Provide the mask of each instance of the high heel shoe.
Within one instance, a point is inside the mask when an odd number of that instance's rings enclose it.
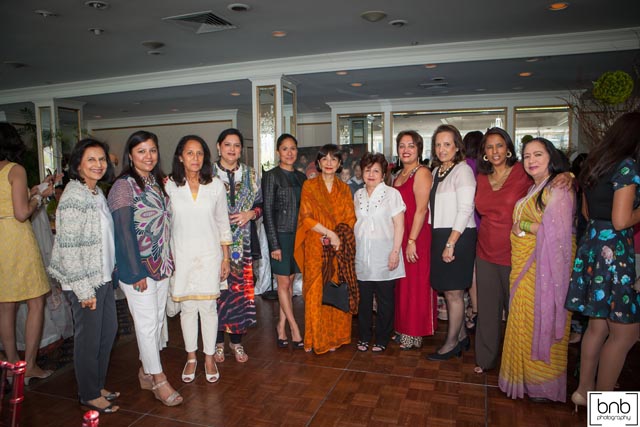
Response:
[[[463,351],[469,351],[470,347],[470,337],[468,336],[466,336],[463,340],[459,341],[460,349]]]
[[[179,392],[174,390],[172,394],[167,397],[166,399],[162,399],[160,394],[159,389],[166,385],[166,386],[171,387],[167,380],[164,380],[152,386],[151,390],[157,400],[161,401],[164,405],[170,407],[180,405],[183,401],[183,399]]]
[[[577,413],[578,411],[578,407],[581,406],[587,406],[587,402],[586,398],[582,395],[577,392],[579,391],[575,391],[571,396],[571,401],[575,404],[575,408],[574,412]]]
[[[182,381],[185,383],[190,383],[194,381],[196,373],[197,364],[197,360],[195,359],[188,359],[183,369],[181,376]],[[185,372],[187,368],[190,364],[195,364],[193,373],[189,374],[185,374]]]
[[[458,342],[455,347],[451,350],[445,353],[438,353],[437,351],[426,356],[427,360],[436,361],[442,361],[447,360],[453,357],[460,357],[461,355],[460,342]]]
[[[205,361],[205,377],[206,381],[210,383],[214,383],[218,381],[220,377],[220,374],[214,361],[214,365],[216,368],[216,373],[214,374],[209,374],[207,370],[207,366]]]
[[[28,386],[32,380],[36,380],[45,379],[49,377],[53,374],[53,371],[49,370],[45,370],[41,375],[33,376],[25,376],[24,379],[24,384]]]
[[[278,348],[287,348],[289,345],[288,339],[287,338],[283,339],[280,339],[279,336],[278,328],[276,326],[276,339]]]
[[[152,390],[153,388],[153,378],[151,374],[146,374],[144,373],[142,368],[139,369],[138,377],[140,385],[140,388],[146,390]]]

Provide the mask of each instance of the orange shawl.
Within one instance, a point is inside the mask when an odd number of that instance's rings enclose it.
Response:
[[[321,234],[311,230],[319,223],[333,231],[340,222],[353,227],[356,220],[353,201],[349,187],[337,178],[333,181],[332,192],[328,192],[322,176],[307,180],[303,185],[295,243],[294,257],[303,275],[303,297],[305,301],[305,350],[313,349],[318,355],[350,342],[352,316],[332,307],[322,305],[322,253]],[[338,268],[334,264],[334,280],[337,280]]]

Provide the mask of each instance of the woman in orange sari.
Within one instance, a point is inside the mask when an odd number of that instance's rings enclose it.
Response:
[[[353,228],[356,220],[353,201],[349,186],[334,176],[342,170],[341,157],[338,145],[328,144],[320,149],[315,162],[319,175],[304,182],[302,189],[297,231],[296,234],[294,256],[303,276],[303,296],[305,303],[305,328],[304,347],[307,352],[312,350],[319,355],[334,350],[342,345],[350,343],[351,335],[352,314],[344,312],[331,306],[322,304],[323,281],[322,276],[323,240],[328,240],[335,250],[339,250],[341,242],[335,231],[337,225],[343,223]],[[334,277],[338,270],[334,259]]]

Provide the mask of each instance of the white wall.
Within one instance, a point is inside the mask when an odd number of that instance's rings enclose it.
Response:
[[[331,131],[331,113],[316,113],[314,114],[299,114],[297,117],[296,137],[300,147],[321,146],[330,143],[336,143],[335,138],[332,138]]]
[[[120,166],[116,169],[118,173],[121,169],[123,152],[126,141],[131,134],[138,130],[145,130],[158,135],[162,168],[166,174],[170,172],[173,155],[179,139],[185,135],[194,134],[203,138],[207,143],[214,159],[217,158],[216,140],[220,132],[225,129],[236,126],[236,109],[222,112],[205,112],[196,114],[172,115],[165,115],[150,117],[133,117],[121,120],[96,120],[87,122],[87,127],[91,135],[109,144],[111,152],[119,156]]]

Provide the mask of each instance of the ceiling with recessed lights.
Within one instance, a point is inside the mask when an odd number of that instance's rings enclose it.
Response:
[[[326,103],[370,99],[576,89],[587,87],[601,72],[611,69],[630,70],[638,60],[640,1],[634,0],[600,0],[573,1],[563,10],[550,10],[551,1],[459,0],[455,2],[362,0],[346,2],[342,0],[290,0],[242,2],[248,7],[226,1],[182,0],[105,0],[53,2],[28,0],[0,3],[0,24],[4,42],[0,51],[0,105],[34,100],[37,94],[55,93],[57,97],[86,101],[85,117],[99,116],[109,118],[235,108],[246,109],[251,103],[250,72],[264,63],[298,85],[299,112],[329,111]],[[559,53],[553,35],[594,32],[630,28],[638,42],[635,46],[610,43],[610,49]],[[490,52],[482,59],[464,50],[465,42],[503,39],[507,41],[520,37],[539,44],[535,61],[526,54]],[[429,61],[429,47],[451,45],[457,56],[453,61]],[[378,60],[359,63],[345,59],[343,68],[339,53],[371,51]],[[178,79],[226,66],[224,77],[217,81]],[[124,85],[129,79],[151,80],[160,73],[169,85]],[[303,67],[311,54],[318,70]],[[552,54],[545,56],[539,40],[549,44]],[[400,58],[397,64],[385,59],[385,53]],[[416,60],[409,59],[414,48]],[[435,68],[423,67],[434,62]],[[526,78],[519,73],[532,73]]]

